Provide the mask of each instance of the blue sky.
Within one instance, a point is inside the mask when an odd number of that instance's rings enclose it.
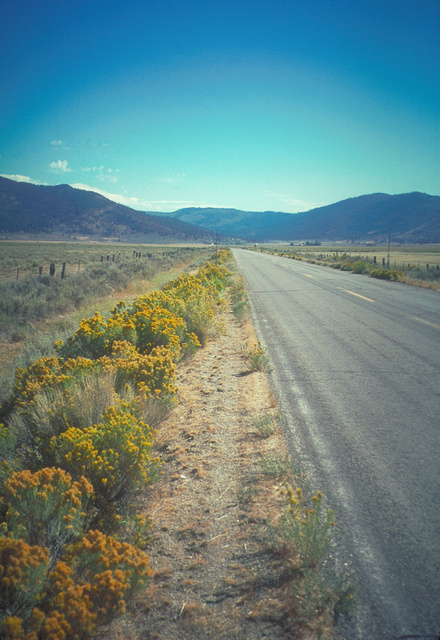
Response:
[[[372,192],[400,193],[418,191],[440,196],[440,3],[436,0],[200,0],[53,1],[3,2],[0,35],[0,175],[43,184],[67,183],[93,189],[140,210],[170,211],[189,206],[233,207],[247,210],[296,212]]]

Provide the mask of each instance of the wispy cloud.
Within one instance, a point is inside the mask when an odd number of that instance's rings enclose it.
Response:
[[[135,197],[131,197],[123,195],[110,193],[104,190],[84,184],[80,183],[70,184],[74,188],[95,192],[115,202],[132,208],[139,209],[148,208],[149,203],[143,201]]]
[[[114,170],[110,168],[106,168],[102,165],[98,167],[95,166],[91,167],[85,167],[81,168],[82,171],[88,173],[92,173],[96,174],[97,179],[103,182],[110,183],[116,183],[118,180],[119,169]]]
[[[166,175],[161,178],[158,178],[157,181],[162,183],[173,184],[181,182],[185,179],[186,175],[185,173],[180,173],[172,174],[172,175],[167,173]]]
[[[111,144],[107,142],[97,141],[99,140],[88,139],[86,143],[85,142],[86,146],[92,149],[96,149],[107,148],[111,146]],[[81,142],[79,146],[83,146]]]
[[[59,149],[69,150],[69,146],[67,146],[66,142],[60,139],[55,139],[50,142],[51,147],[54,149],[61,150]]]
[[[188,206],[204,208],[219,208],[221,205],[207,204],[195,201],[170,200],[158,200],[156,201],[151,201],[152,204],[176,205],[183,206]],[[228,207],[223,207],[226,208]]]
[[[115,183],[118,181],[118,177],[114,174],[118,173],[118,170],[113,171],[113,169],[109,168],[104,172],[103,170],[98,176],[98,179],[103,182],[110,183]]]
[[[61,160],[56,161],[58,162],[51,162],[50,164],[50,168],[53,173],[67,173],[72,172],[72,169],[68,167],[68,161],[66,160],[61,161]]]
[[[281,194],[268,191],[264,193],[264,196],[269,198],[276,199],[285,205],[288,205],[290,209],[295,209],[295,213],[307,211],[318,207],[323,206],[328,203],[306,201],[296,198],[289,194]]]
[[[173,211],[182,208],[190,207],[211,208],[217,208],[221,205],[207,204],[202,202],[174,200],[143,200],[139,198],[126,195],[114,194],[101,189],[80,183],[70,184],[71,187],[88,191],[93,191],[115,202],[132,208],[137,210],[146,211],[153,211],[158,213],[168,211]]]
[[[20,175],[18,174],[10,175],[4,174],[0,174],[1,177],[5,178],[19,182],[24,182],[39,185],[44,185],[47,184],[33,179],[27,176]]]

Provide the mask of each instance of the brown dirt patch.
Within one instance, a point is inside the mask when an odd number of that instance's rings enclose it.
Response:
[[[280,494],[283,478],[262,473],[260,458],[270,452],[275,459],[286,459],[287,451],[282,431],[279,427],[267,438],[262,438],[254,424],[255,418],[268,414],[275,417],[278,412],[265,373],[249,371],[246,327],[237,323],[230,312],[225,314],[226,333],[212,340],[190,360],[179,365],[177,379],[179,391],[178,405],[159,428],[158,447],[165,464],[163,477],[149,490],[144,512],[153,518],[152,543],[147,549],[154,575],[146,590],[130,603],[128,618],[114,622],[103,637],[121,640],[156,639],[176,640],[213,639],[217,640],[311,638],[308,632],[298,634],[298,624],[292,625],[292,597],[285,578],[285,564],[262,543],[261,534],[267,520],[276,520],[281,511]]]

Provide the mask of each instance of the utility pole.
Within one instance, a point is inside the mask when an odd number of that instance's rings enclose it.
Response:
[[[387,268],[389,268],[390,260],[390,251],[391,233],[391,225],[390,223],[389,231],[388,246],[387,263]]]

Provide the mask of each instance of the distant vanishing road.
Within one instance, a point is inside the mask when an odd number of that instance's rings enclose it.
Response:
[[[284,258],[234,248],[237,265],[245,280],[252,307],[253,320],[274,368],[272,376],[280,407],[286,418],[289,442],[295,459],[315,489],[322,489],[342,530],[342,539],[334,562],[347,563],[356,576],[360,595],[358,611],[350,622],[341,624],[341,636],[351,640],[389,640],[406,636],[440,637],[440,293],[397,283],[386,282]]]

